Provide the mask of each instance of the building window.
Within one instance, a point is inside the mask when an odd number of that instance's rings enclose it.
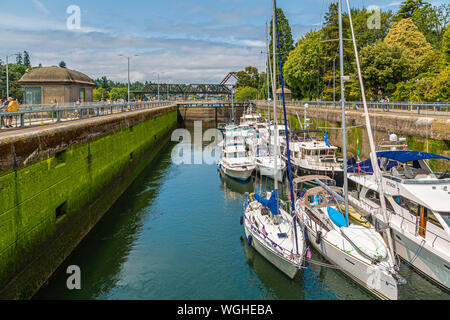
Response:
[[[80,88],[80,100],[81,102],[85,102],[85,88]]]
[[[23,87],[24,99],[24,104],[29,104],[27,105],[36,104],[41,104],[41,88],[39,87],[25,87],[24,89]]]

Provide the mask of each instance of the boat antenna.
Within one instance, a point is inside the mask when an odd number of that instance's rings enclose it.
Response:
[[[296,250],[297,255],[298,253],[298,247],[297,232],[296,223],[295,206],[295,202],[293,190],[292,175],[290,157],[289,141],[288,132],[287,119],[285,103],[284,84],[283,73],[282,69],[281,52],[279,38],[278,22],[277,18],[276,9],[276,0],[273,0],[274,6],[274,18],[276,26],[277,34],[278,57],[280,68],[280,77],[282,93],[282,97],[284,118],[285,135],[286,137],[287,157],[288,173],[290,192],[291,208],[291,212],[293,219],[293,224],[295,236]]]
[[[351,11],[349,3],[349,0],[346,0],[347,4],[352,37],[353,44],[356,61],[361,92],[363,102],[366,127],[368,135],[371,152],[371,156],[370,157],[373,169],[377,182],[379,190],[379,195],[382,212],[384,219],[386,224],[389,225],[389,221],[387,215],[383,184],[382,183],[380,169],[378,165],[377,158],[373,136],[372,135],[370,119],[367,106],[364,87],[360,66],[354,31],[352,21]],[[386,232],[388,243],[389,249],[393,259],[395,267],[397,267],[393,250],[392,241],[390,232]],[[344,157],[344,163],[346,163],[346,159]],[[345,174],[347,173],[345,170]]]

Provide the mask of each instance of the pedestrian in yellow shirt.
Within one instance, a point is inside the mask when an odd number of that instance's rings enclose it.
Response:
[[[19,104],[16,98],[14,101],[12,98],[9,98],[8,110],[9,112],[14,111],[19,111]],[[13,115],[10,115],[9,118],[9,128],[13,127],[12,124]],[[17,115],[14,115],[14,117],[17,117]]]

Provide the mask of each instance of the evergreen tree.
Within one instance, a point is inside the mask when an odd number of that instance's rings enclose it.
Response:
[[[289,22],[281,8],[277,8],[276,13],[277,13],[278,29],[278,36],[280,45],[281,57],[281,63],[283,67],[287,59],[289,54],[294,48],[294,41],[292,35],[291,28]],[[269,45],[269,51],[272,66],[273,68],[273,36],[273,19],[272,17],[270,24],[269,34],[270,38]],[[275,44],[275,49],[277,60],[276,59],[277,73],[277,87],[280,87],[280,73],[278,55],[278,45],[277,40]]]
[[[66,63],[63,61],[62,60],[59,64],[59,67],[62,68],[66,68]]]
[[[24,51],[23,56],[23,64],[24,66],[31,67],[30,57],[28,52],[26,51]]]
[[[23,61],[21,53],[17,53],[16,56],[16,64],[21,65],[23,65]]]

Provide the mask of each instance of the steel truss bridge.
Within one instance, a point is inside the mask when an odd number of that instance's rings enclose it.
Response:
[[[150,83],[145,86],[141,91],[133,91],[133,93],[141,99],[145,96],[151,96],[178,95],[182,95],[186,99],[190,95],[231,95],[232,91],[231,89],[232,85],[228,84],[227,83],[230,78],[233,77],[237,80],[237,76],[234,72],[230,72],[222,81],[220,84],[184,84],[154,83]]]

